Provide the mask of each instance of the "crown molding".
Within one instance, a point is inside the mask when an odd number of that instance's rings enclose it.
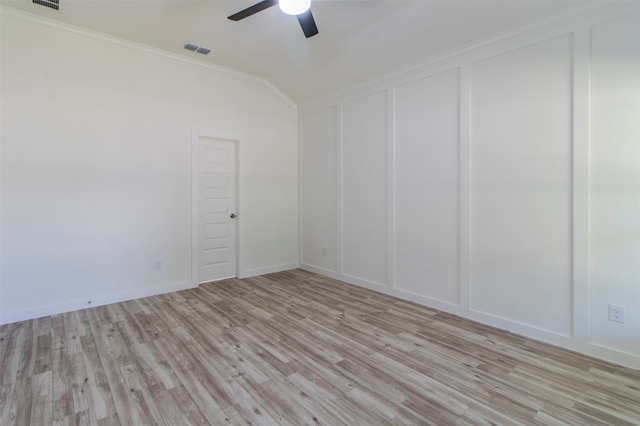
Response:
[[[6,16],[24,21],[71,36],[86,38],[138,51],[153,58],[198,68],[227,74],[233,76],[258,82],[267,86],[297,111],[298,105],[287,95],[268,79],[255,75],[219,65],[206,63],[178,55],[174,53],[100,32],[69,24],[16,9],[0,4],[0,18]]]

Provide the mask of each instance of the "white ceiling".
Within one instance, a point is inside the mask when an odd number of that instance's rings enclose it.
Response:
[[[510,32],[539,21],[558,18],[593,7],[603,5],[603,1],[546,0],[312,0],[312,10],[320,33],[309,39],[305,38],[295,17],[286,15],[276,6],[238,22],[227,20],[228,16],[260,0],[62,0],[59,12],[37,5],[28,0],[0,0],[0,4],[186,56],[194,59],[228,67],[266,78],[298,104],[304,104],[449,51]],[[214,51],[206,56],[184,50],[181,46],[187,41],[210,48]]]

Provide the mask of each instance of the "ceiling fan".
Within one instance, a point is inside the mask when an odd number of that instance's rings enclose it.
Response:
[[[318,34],[318,30],[310,8],[310,0],[263,0],[247,8],[228,17],[228,19],[235,21],[239,21],[252,15],[275,5],[279,4],[281,10],[288,14],[296,16],[304,33],[306,38],[308,38]]]

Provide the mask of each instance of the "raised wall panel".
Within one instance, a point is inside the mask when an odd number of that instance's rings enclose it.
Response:
[[[454,304],[458,304],[459,294],[459,75],[457,69],[400,86],[396,90],[395,98],[396,112],[395,146],[396,156],[396,221],[395,225],[396,243],[396,288],[413,293]]]
[[[337,187],[338,167],[337,162],[337,117],[336,108],[332,107],[302,116],[301,167],[301,219],[303,239],[302,244],[302,264],[309,265],[325,269],[337,273],[337,202],[338,198]]]
[[[640,13],[594,26],[592,30],[592,43],[590,117],[590,284],[591,337],[594,342],[630,353],[640,354]],[[625,322],[621,324],[608,320],[608,303],[625,306]]]
[[[387,135],[387,92],[381,92],[343,105],[342,180],[342,217],[343,223],[342,266],[344,274],[378,284],[385,284],[387,277]]]
[[[569,34],[484,60],[471,67],[471,105],[470,288],[471,309],[553,332],[567,335],[571,333],[571,263],[572,139],[572,39]]]

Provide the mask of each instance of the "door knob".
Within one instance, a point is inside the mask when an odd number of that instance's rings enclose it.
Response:
[[[234,219],[235,217],[236,219],[236,214],[235,213],[231,213],[230,216],[230,218]]]

